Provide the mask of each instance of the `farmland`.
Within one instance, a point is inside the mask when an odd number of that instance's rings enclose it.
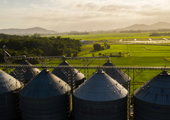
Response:
[[[150,33],[148,32],[144,32],[140,33],[106,33],[83,35],[60,35],[63,37],[70,37],[70,38],[86,40],[90,41],[90,44],[81,46],[82,51],[78,54],[78,56],[85,57],[92,57],[92,53],[95,56],[99,56],[99,52],[102,55],[108,55],[117,53],[117,55],[120,51],[123,56],[121,57],[112,57],[111,60],[116,66],[162,66],[162,67],[166,66],[170,66],[170,36],[163,36],[149,37]],[[149,80],[162,71],[158,70],[145,70],[141,71],[137,70],[138,71],[129,70],[129,75],[132,79],[132,85],[133,83],[133,79],[135,83],[135,87],[131,87],[131,90],[138,88],[143,83]],[[93,46],[94,42],[102,45],[105,41],[106,42],[111,45],[110,49],[99,51],[97,51],[97,52],[93,50]],[[103,65],[106,61],[101,61],[95,60],[89,65],[92,66],[99,66]],[[76,60],[69,60],[68,62],[73,65],[79,65],[80,61]],[[89,75],[90,75],[96,70],[89,70]],[[125,71],[127,74],[127,70],[122,70]],[[82,73],[85,70],[81,70]],[[53,62],[54,63],[57,61]]]
[[[159,66],[163,67],[166,66],[170,67],[170,36],[149,37],[149,33],[102,33],[100,34],[78,35],[61,35],[62,38],[80,39],[85,40],[89,40],[90,44],[83,45],[81,48],[81,52],[78,53],[78,57],[89,57],[96,56],[121,54],[121,57],[111,57],[111,62],[117,66]],[[144,71],[136,70],[138,71],[129,70],[129,75],[135,83],[134,89],[135,89],[141,85],[141,83],[145,82],[149,80],[156,75],[162,71],[158,70],[142,70]],[[94,51],[93,46],[94,43],[99,43],[103,46],[104,42],[107,42],[107,44],[110,44],[110,49],[103,50],[99,51]],[[84,61],[80,60],[66,60],[73,66],[84,66]],[[89,61],[90,63],[89,67],[90,66],[101,66],[107,61],[105,60],[95,60],[93,61]],[[58,65],[63,61],[59,60],[52,60],[47,62],[50,65]],[[89,76],[95,71],[97,70],[94,69],[89,69],[89,73],[88,76]],[[84,69],[80,69],[81,72],[86,74],[86,70],[85,72]],[[49,37],[52,35],[48,35],[45,37]],[[127,74],[127,70],[122,70],[125,71]],[[60,35],[57,35],[53,37],[56,37]],[[48,69],[51,71],[54,69]],[[137,84],[140,83],[140,85]]]
[[[149,45],[131,44],[127,44],[125,45],[111,45],[111,48],[109,49],[96,52],[93,51],[93,45],[86,45],[82,46],[82,52],[81,52],[78,54],[82,57],[92,57],[92,53],[94,53],[96,57],[100,53],[105,54],[116,53],[120,52],[125,54],[125,56],[123,57],[111,57],[111,61],[117,66],[160,66],[164,67],[165,66],[170,66],[170,46],[166,45]],[[132,79],[132,84],[133,82],[133,76],[135,79],[134,78],[135,84],[134,89],[138,88],[141,84],[149,80],[156,75],[162,71],[158,70],[142,70],[144,71],[139,70],[135,71],[135,77],[133,74],[134,71],[130,70],[129,73],[129,75]],[[101,66],[107,61],[105,60],[95,60],[89,65],[92,66]],[[79,65],[83,66],[83,64],[79,64],[82,62],[79,60],[68,60],[69,63],[74,66]],[[56,61],[51,61],[50,64],[59,64],[62,62],[60,61],[54,60]],[[90,75],[97,70],[92,69],[94,70],[89,70],[89,75]],[[81,72],[84,73],[84,71],[82,68]],[[127,52],[129,52],[129,55],[126,55]],[[127,74],[127,70],[122,70],[125,71],[126,71]],[[139,86],[138,83],[138,82],[140,82]],[[133,90],[133,86],[131,89]],[[136,74],[139,73],[141,74]]]
[[[88,35],[45,35],[46,37],[55,36],[55,37],[60,36],[64,38],[68,38],[68,37],[72,39],[79,39],[93,41],[108,40],[108,41],[113,40],[117,41],[121,39],[123,39],[127,41],[134,40],[132,39],[144,40],[148,40],[148,38],[150,38],[154,40],[159,40],[165,37],[166,38],[170,38],[170,36],[163,36],[149,37],[150,33],[151,32],[143,32],[139,33],[98,33],[100,34],[95,33],[91,33]]]
[[[170,63],[168,58],[170,58],[170,46],[152,45],[141,45],[129,44],[125,45],[111,45],[111,48],[106,50],[96,52],[90,51],[88,51],[93,49],[93,46],[91,45],[87,45],[88,50],[80,52],[81,56],[84,57],[92,56],[92,53],[94,53],[97,57],[99,53],[108,55],[111,53],[116,53],[120,52],[126,56],[124,57],[112,57],[112,61],[115,62],[113,63],[119,66],[166,66],[170,66]],[[129,53],[128,57],[126,54]]]

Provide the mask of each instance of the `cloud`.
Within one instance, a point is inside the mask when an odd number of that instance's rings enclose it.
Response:
[[[30,4],[31,7],[35,9],[38,8],[38,5],[34,4]]]
[[[108,29],[121,27],[126,26],[130,24],[137,23],[147,23],[155,22],[159,20],[170,20],[169,15],[170,7],[170,0],[164,0],[164,2],[157,0],[153,1],[143,0],[142,1],[136,0],[84,0],[86,1],[80,0],[32,0],[25,2],[21,0],[16,1],[21,3],[18,6],[14,7],[11,5],[0,9],[4,13],[0,13],[0,15],[3,15],[3,22],[1,19],[1,25],[5,26],[9,26],[9,24],[12,26],[16,25],[21,26],[41,26],[47,28],[51,28],[63,30],[74,30],[72,29],[87,30]],[[8,25],[5,21],[5,18],[7,22],[8,20]]]
[[[144,17],[160,17],[167,16],[168,15],[169,17],[170,12],[170,8],[169,7],[167,8],[166,6],[162,7],[161,5],[157,5],[145,4],[146,5],[141,5],[139,8],[134,11],[134,13],[135,13]]]
[[[142,16],[151,17],[155,17],[158,16],[156,17],[166,16],[170,14],[170,11],[166,11],[162,10],[163,11],[151,10],[144,10],[140,11],[136,11],[136,13],[142,15]]]
[[[70,6],[70,8],[77,9],[85,11],[89,11],[96,10],[98,9],[99,5],[91,2],[87,3],[77,2],[79,3],[74,4],[76,3],[71,3]]]
[[[9,3],[5,0],[4,3],[6,4]]]

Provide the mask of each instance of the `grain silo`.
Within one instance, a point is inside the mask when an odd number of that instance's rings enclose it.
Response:
[[[128,75],[121,70],[117,68],[118,69],[105,69],[104,71],[110,76],[122,85],[127,89],[130,88],[128,86],[130,85],[130,81],[131,79]],[[115,66],[111,61],[107,61],[103,66]]]
[[[76,84],[76,88],[81,84],[83,83],[85,79],[85,75],[81,73],[81,72],[74,68],[56,68],[51,72],[63,80],[68,83],[69,81],[69,74],[71,74],[71,71],[74,76],[75,84]],[[67,66],[72,67],[67,61],[63,61],[59,66]]]
[[[31,81],[20,91],[21,107],[22,116],[22,120],[68,120],[70,109],[71,109],[70,104],[70,97],[68,94],[68,93],[70,90],[70,88],[68,84],[47,70],[45,69],[41,72]]]
[[[20,68],[17,68],[13,71],[10,73],[10,75],[17,79],[25,84],[26,84],[38,74],[41,72],[38,68],[34,68],[24,67],[26,68],[22,67],[18,67]],[[26,60],[25,60],[19,65],[31,65],[29,66],[33,65],[31,64]]]
[[[159,74],[146,83],[144,84],[134,92],[134,114],[135,120],[170,120],[170,75],[165,71],[164,71]]]
[[[73,94],[74,108],[74,114],[75,120],[127,120],[127,103],[128,91],[121,85],[115,80],[113,79],[103,71],[101,70],[99,70],[94,74],[86,81],[75,90]]]
[[[20,82],[13,77],[1,70],[0,71],[0,120],[19,120],[21,116],[20,106],[19,95],[19,90],[20,90],[22,86]]]

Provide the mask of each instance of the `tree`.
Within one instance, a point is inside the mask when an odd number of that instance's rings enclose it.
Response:
[[[119,54],[119,57],[121,57],[121,52],[117,53]]]
[[[35,33],[30,37],[38,38],[36,37],[40,37],[40,34],[36,33]]]
[[[100,56],[103,54],[101,53],[97,54]]]
[[[55,37],[49,37],[51,38],[46,37],[42,37],[38,34],[34,34],[33,36],[26,36],[12,35],[0,34],[0,46],[6,45],[8,48],[8,52],[13,56],[19,56],[23,55],[30,56],[49,56],[53,55],[58,56],[64,55],[69,56],[77,56],[81,49],[82,44],[81,44],[80,40],[77,40],[69,38],[63,38],[59,36],[57,38]],[[3,56],[1,60],[0,58],[0,62],[2,62],[3,58]],[[3,55],[3,52],[1,52],[0,55],[2,54]]]
[[[76,50],[74,50],[73,55],[73,57],[77,57],[77,54],[80,53]]]
[[[68,48],[70,49],[66,49],[65,52],[66,57],[71,57],[72,49]]]
[[[100,51],[101,49],[101,45],[96,43],[96,44],[93,45],[95,51]]]
[[[109,45],[105,42],[104,41],[104,45],[106,49],[110,49],[110,45]]]
[[[103,46],[101,46],[101,50],[105,50],[105,47]]]

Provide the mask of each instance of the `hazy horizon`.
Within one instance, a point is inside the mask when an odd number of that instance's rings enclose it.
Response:
[[[73,31],[75,30],[80,31],[108,30],[120,28],[129,26],[133,24],[145,24],[150,25],[159,22],[170,22],[170,0],[166,0],[162,1],[158,0],[151,1],[145,0],[118,0],[120,1],[112,0],[85,0],[87,1],[79,0],[31,0],[27,1],[19,0],[2,0],[0,3],[0,11],[1,9],[0,18],[0,29],[17,28],[25,29],[26,28],[37,27],[41,27],[50,30],[54,30],[58,32]]]

